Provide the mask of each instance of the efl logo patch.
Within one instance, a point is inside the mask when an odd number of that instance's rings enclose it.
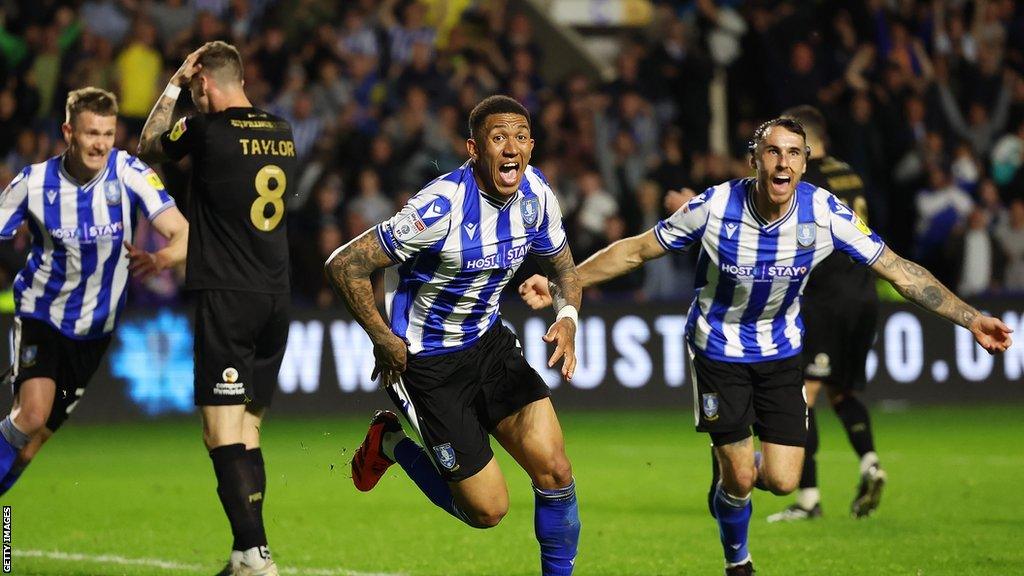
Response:
[[[146,181],[153,187],[159,190],[166,188],[159,176],[151,169],[150,169],[145,172]]]
[[[38,352],[37,346],[33,345],[24,348],[21,353],[21,367],[30,367],[36,364]]]
[[[121,190],[118,181],[109,181],[103,183],[103,193],[107,204],[111,206],[121,204]]]
[[[539,200],[535,197],[531,197],[523,200],[520,205],[522,219],[525,227],[527,228],[531,228],[535,227],[538,221],[540,205],[539,204]]]
[[[396,239],[403,242],[410,240],[426,229],[426,225],[417,213],[414,212],[402,218],[394,225],[393,229]]]
[[[797,225],[797,240],[800,246],[805,247],[809,247],[815,245],[815,224],[811,223],[801,223]]]
[[[706,393],[702,395],[702,400],[701,407],[706,421],[710,422],[718,419],[719,401],[718,397],[716,393]]]
[[[872,232],[868,226],[864,223],[862,219],[855,215],[853,221],[855,227],[864,234],[868,236],[872,235]]]
[[[441,465],[446,469],[452,471],[456,466],[456,462],[455,453],[450,443],[444,443],[433,448]]]
[[[173,127],[169,136],[169,141],[178,141],[187,129],[186,121],[187,119],[186,117],[182,117],[177,121]]]

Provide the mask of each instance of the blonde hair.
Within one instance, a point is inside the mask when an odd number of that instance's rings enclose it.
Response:
[[[66,122],[72,124],[79,114],[85,111],[89,111],[101,116],[116,116],[118,112],[118,105],[116,96],[109,91],[89,86],[69,92],[66,102]]]

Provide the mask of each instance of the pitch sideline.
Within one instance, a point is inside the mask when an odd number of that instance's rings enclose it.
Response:
[[[99,555],[38,550],[13,550],[14,558],[22,557],[29,558],[43,558],[61,561],[71,561],[128,566],[141,566],[157,568],[174,571],[188,571],[193,573],[207,571],[210,567],[197,564],[189,564],[152,558],[130,558],[116,555],[104,554]],[[343,569],[319,568],[304,568],[286,567],[280,569],[280,573],[301,576],[406,576],[399,573],[364,572]]]

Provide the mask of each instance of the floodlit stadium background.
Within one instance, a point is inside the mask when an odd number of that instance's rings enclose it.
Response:
[[[334,248],[395,211],[420,185],[464,161],[467,112],[485,94],[508,92],[530,109],[537,143],[533,159],[558,191],[577,261],[615,239],[645,230],[661,217],[664,190],[703,187],[749,173],[742,152],[755,125],[791,105],[819,105],[829,121],[830,153],[851,163],[868,183],[870,223],[896,251],[925,264],[960,295],[1024,332],[1024,14],[1015,2],[844,2],[450,1],[182,0],[175,2],[113,1],[0,3],[4,24],[0,39],[0,186],[25,165],[61,152],[59,128],[66,91],[89,84],[113,89],[122,103],[117,146],[134,152],[138,131],[168,77],[188,52],[206,40],[226,39],[240,46],[251,100],[291,120],[303,169],[289,192],[295,319],[267,433],[269,537],[282,566],[304,573],[527,574],[536,571],[527,480],[510,471],[514,511],[495,532],[466,531],[435,511],[396,473],[371,495],[356,494],[344,474],[371,411],[388,403],[368,377],[373,360],[368,341],[321,281],[321,263]],[[1006,496],[1024,469],[1018,438],[1024,430],[1024,346],[990,358],[967,335],[882,291],[885,302],[868,370],[877,444],[892,481],[877,517],[856,523],[845,517],[857,466],[834,419],[824,418],[820,466],[826,518],[813,526],[767,527],[762,519],[789,501],[755,496],[754,553],[766,574],[1008,574],[1024,572],[1022,504]],[[15,573],[74,574],[213,573],[228,545],[191,400],[191,336],[187,299],[170,274],[131,289],[129,309],[104,364],[74,416],[11,493]],[[665,258],[586,296],[579,336],[580,367],[571,386],[549,373],[580,487],[584,531],[579,574],[690,574],[720,570],[715,526],[702,510],[707,478],[706,440],[692,432],[691,391],[682,360],[681,324],[692,290],[693,258]],[[531,314],[510,293],[504,318],[520,335],[531,363],[543,366],[542,333],[551,314]],[[0,280],[7,289],[28,248],[23,237],[0,246]],[[161,166],[170,192],[187,203],[187,164]],[[0,329],[11,325],[9,295]],[[144,231],[150,249],[160,240]]]

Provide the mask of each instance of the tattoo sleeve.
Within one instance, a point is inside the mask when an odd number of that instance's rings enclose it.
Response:
[[[158,163],[167,161],[168,157],[164,154],[160,140],[160,136],[170,128],[174,109],[178,101],[162,94],[153,108],[142,130],[138,148],[138,157],[149,163]]]
[[[377,307],[370,277],[375,270],[389,266],[394,263],[384,251],[377,238],[374,229],[371,228],[336,252],[325,264],[325,275],[328,282],[340,296],[355,319],[364,329],[374,342],[392,332]]]
[[[878,274],[890,282],[901,295],[918,305],[967,329],[979,314],[977,310],[961,300],[933,276],[928,270],[917,264],[903,258],[886,248],[880,258],[872,267]]]
[[[549,289],[552,296],[552,305],[556,312],[566,305],[571,305],[578,309],[581,307],[582,289],[571,251],[567,244],[562,250],[553,256],[539,259],[540,266],[549,279]]]

